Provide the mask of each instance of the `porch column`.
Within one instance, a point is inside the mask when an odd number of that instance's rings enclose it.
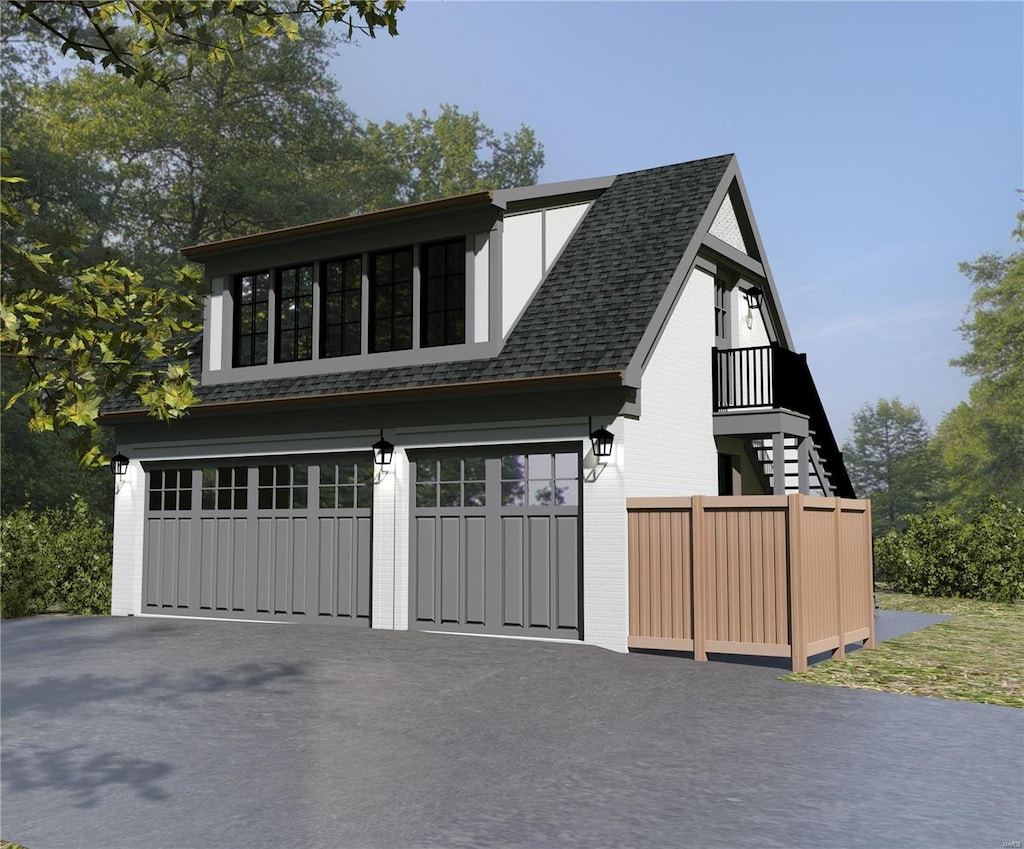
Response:
[[[785,457],[785,434],[780,432],[773,434],[772,441],[772,466],[773,494],[778,495],[786,495]]]
[[[800,494],[806,495],[810,494],[810,478],[809,474],[810,458],[810,437],[801,437],[798,442],[798,458],[799,490]]]

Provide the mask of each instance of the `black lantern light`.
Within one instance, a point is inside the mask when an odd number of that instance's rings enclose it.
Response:
[[[746,298],[748,305],[751,310],[759,310],[763,300],[763,289],[753,286],[743,292],[743,293]]]
[[[393,455],[395,447],[392,443],[383,438],[383,432],[381,429],[381,438],[372,445],[373,456],[375,465],[383,467],[390,465]]]
[[[592,420],[590,438],[594,455],[599,458],[605,458],[611,456],[614,439],[614,435],[604,427],[594,430],[592,430]]]
[[[118,453],[111,459],[109,464],[112,475],[119,478],[125,475],[127,471],[129,463],[129,459],[122,454]]]

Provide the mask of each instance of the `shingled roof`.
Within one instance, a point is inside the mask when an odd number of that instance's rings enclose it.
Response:
[[[733,156],[727,155],[619,175],[592,205],[572,238],[548,273],[495,358],[199,386],[200,406],[301,398],[494,381],[625,371],[636,353],[685,251],[690,245]],[[113,399],[104,407],[104,415],[138,410],[137,399]]]

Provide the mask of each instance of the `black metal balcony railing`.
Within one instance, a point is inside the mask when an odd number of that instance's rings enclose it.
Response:
[[[784,409],[807,415],[820,456],[828,467],[836,494],[842,497],[855,497],[841,453],[837,444],[806,361],[806,355],[790,351],[775,344],[768,346],[733,349],[712,348],[713,411],[717,412],[758,408]]]
[[[806,355],[792,352],[775,345],[759,347],[732,349],[713,349],[713,363],[714,411],[764,407],[776,409],[791,409],[798,412],[808,412],[801,409],[795,378],[802,369],[806,369]]]

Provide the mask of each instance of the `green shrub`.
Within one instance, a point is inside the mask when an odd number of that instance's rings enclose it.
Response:
[[[928,507],[923,514],[908,517],[908,526],[904,532],[891,532],[875,541],[875,572],[877,580],[887,582],[896,591],[932,596],[971,598],[992,601],[1011,601],[1024,597],[1024,510],[992,499],[986,508],[975,515],[965,518],[948,507]]]
[[[0,523],[0,617],[11,618],[26,616],[42,612],[49,604],[53,583],[52,564],[39,554],[44,547],[40,542],[43,520],[27,508],[22,508],[4,516]]]
[[[112,537],[103,520],[91,512],[86,500],[76,496],[65,509],[53,509],[37,514],[25,507],[4,517],[0,526],[0,615],[6,618],[31,615],[55,606],[70,614],[107,614],[110,609]]]

